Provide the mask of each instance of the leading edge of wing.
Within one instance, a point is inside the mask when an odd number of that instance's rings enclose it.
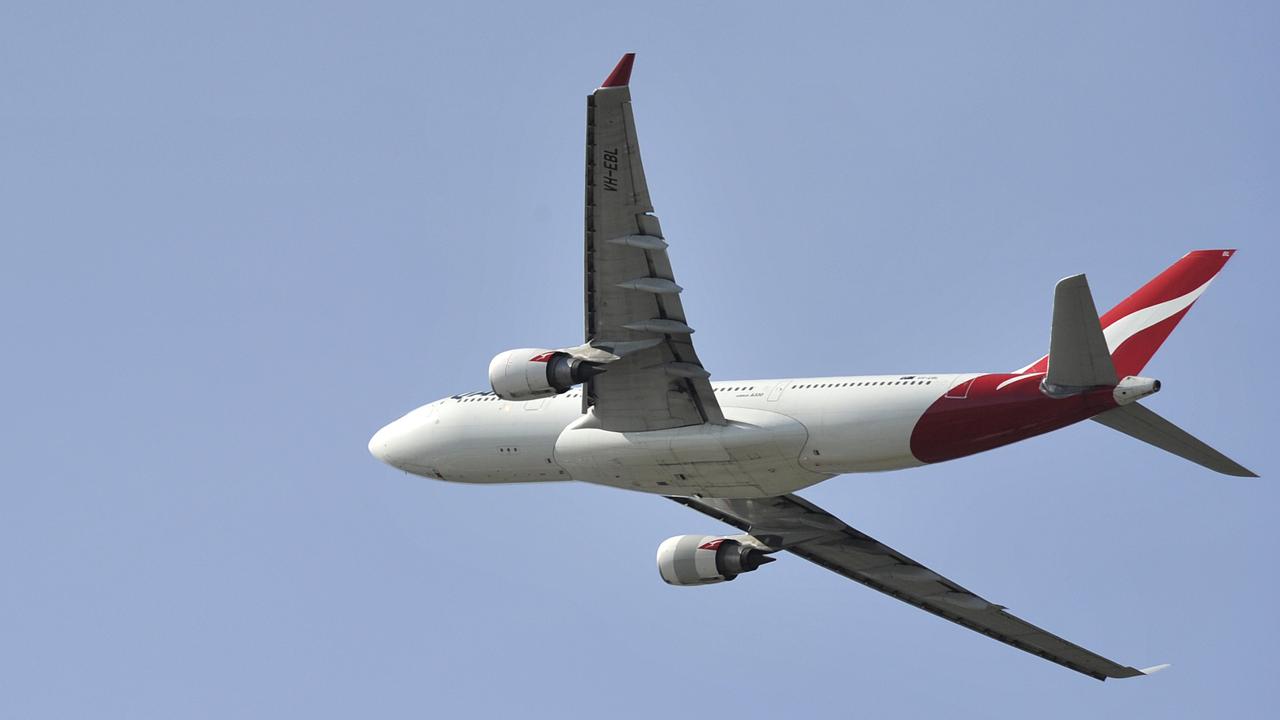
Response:
[[[756,537],[775,549],[788,551],[811,562],[916,607],[1011,646],[1099,680],[1145,676],[1167,668],[1167,664],[1140,669],[1119,664],[1054,635],[1007,612],[1004,607],[988,601],[852,527],[813,504],[795,495],[744,500],[668,497]],[[916,572],[904,572],[904,568],[916,568]]]

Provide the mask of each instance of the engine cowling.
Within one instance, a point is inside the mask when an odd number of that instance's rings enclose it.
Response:
[[[759,566],[775,560],[761,549],[747,545],[735,539],[721,536],[683,535],[670,538],[661,543],[657,552],[657,563],[660,574],[666,583],[679,586],[705,585],[731,580],[741,573],[753,571]]]
[[[562,351],[539,348],[522,348],[506,351],[494,357],[489,366],[489,380],[494,393],[505,400],[524,401],[548,397],[565,392],[575,385],[602,371],[602,367],[597,363],[582,360]]]
[[[1155,379],[1135,376],[1127,376],[1120,381],[1113,390],[1113,397],[1118,405],[1126,405],[1159,391],[1161,387],[1161,382]]]

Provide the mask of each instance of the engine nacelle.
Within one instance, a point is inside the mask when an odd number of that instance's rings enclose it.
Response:
[[[1149,378],[1134,376],[1127,376],[1120,381],[1113,390],[1113,396],[1118,405],[1126,405],[1159,391],[1161,387],[1161,381]]]
[[[683,535],[670,538],[661,543],[657,552],[657,565],[663,580],[669,584],[681,586],[702,585],[731,580],[741,573],[753,571],[761,565],[775,560],[760,549],[747,545],[735,539],[719,536]]]
[[[565,392],[575,385],[602,371],[601,365],[574,357],[566,352],[539,348],[523,348],[506,351],[496,356],[491,362],[488,371],[490,384],[495,394],[505,400],[524,401],[548,397]]]

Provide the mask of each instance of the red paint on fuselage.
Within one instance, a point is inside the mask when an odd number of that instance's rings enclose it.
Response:
[[[987,374],[973,379],[966,394],[949,393],[935,401],[925,412],[913,429],[910,442],[912,454],[922,462],[933,463],[978,453],[1064,427],[1116,406],[1111,388],[1102,388],[1063,398],[1051,398],[1040,390],[1041,376],[1017,380],[998,390],[998,385],[1019,376],[1012,374]]]

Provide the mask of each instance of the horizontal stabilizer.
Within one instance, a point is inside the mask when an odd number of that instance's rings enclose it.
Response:
[[[1118,379],[1085,274],[1080,274],[1060,280],[1055,289],[1050,349],[1045,383],[1050,391],[1073,392],[1090,387],[1115,385]]]
[[[1258,476],[1139,403],[1131,403],[1096,415],[1092,419],[1111,428],[1217,472],[1238,477],[1256,477]]]

